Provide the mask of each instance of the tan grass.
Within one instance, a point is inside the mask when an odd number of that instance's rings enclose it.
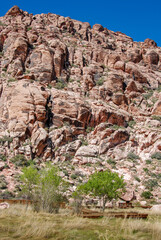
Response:
[[[83,218],[71,215],[70,210],[62,209],[58,215],[43,213],[34,213],[30,208],[26,211],[24,206],[13,205],[8,209],[0,211],[0,239],[7,239],[38,240],[50,239],[59,240],[74,240],[81,239],[85,240],[89,239],[94,240],[100,239],[101,240],[123,240],[121,239],[130,240],[161,240],[161,216],[152,214],[150,214],[148,220],[126,219],[118,219],[105,217],[100,219],[83,219]],[[143,210],[142,212],[148,212],[144,210]]]

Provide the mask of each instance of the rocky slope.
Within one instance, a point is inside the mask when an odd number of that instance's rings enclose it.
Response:
[[[96,23],[91,29],[90,24],[74,20],[50,13],[37,15],[27,13],[14,6],[0,20],[0,158],[1,192],[2,196],[6,191],[6,187],[10,192],[14,191],[17,184],[17,175],[20,171],[21,167],[32,161],[39,166],[43,165],[45,161],[51,161],[60,166],[62,176],[71,183],[71,191],[75,188],[75,184],[83,181],[94,171],[108,168],[119,173],[123,174],[129,188],[135,191],[138,201],[143,191],[150,191],[156,200],[161,202],[161,77],[161,49],[153,40],[147,39],[143,42],[134,42],[131,38],[120,32],[113,32]]]

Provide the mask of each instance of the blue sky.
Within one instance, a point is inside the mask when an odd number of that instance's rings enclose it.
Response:
[[[21,9],[29,12],[35,14],[42,13],[46,13],[50,12],[64,16],[68,16],[74,19],[86,22],[88,22],[92,25],[96,23],[99,23],[111,30],[116,31],[120,31],[124,33],[133,38],[134,41],[143,41],[148,38],[152,39],[157,42],[158,46],[161,46],[161,13],[160,15],[161,7],[161,0],[132,0],[101,0],[97,1],[85,0],[78,1],[70,0],[58,0],[54,1],[44,0],[31,0],[26,1],[20,0],[8,0],[4,1],[2,0],[1,5],[0,12],[0,16],[2,16],[14,5],[18,5]]]

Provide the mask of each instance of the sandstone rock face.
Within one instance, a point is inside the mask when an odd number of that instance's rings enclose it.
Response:
[[[161,82],[161,50],[153,40],[147,39],[143,42],[135,42],[123,33],[111,31],[96,23],[91,29],[90,23],[85,23],[51,13],[34,15],[21,10],[16,5],[8,11],[4,17],[0,17],[0,127],[0,175],[4,175],[7,182],[7,187],[12,193],[16,187],[15,176],[21,172],[21,168],[11,161],[14,157],[23,155],[27,160],[32,159],[40,168],[47,161],[57,164],[61,170],[61,176],[72,184],[71,189],[72,192],[77,184],[86,180],[91,173],[108,169],[115,171],[122,175],[127,183],[127,187],[136,191],[137,200],[143,200],[140,195],[144,191],[148,191],[148,187],[151,182],[157,182],[151,191],[155,199],[159,202],[160,182],[160,174],[161,168],[159,164],[161,147],[160,121],[161,117],[161,100],[160,96]],[[0,194],[4,194],[5,190],[0,188]]]
[[[1,119],[5,122],[4,126],[7,126],[9,132],[11,136],[16,137],[26,137],[27,131],[30,136],[32,132],[36,125],[45,126],[46,116],[46,111],[45,107],[47,102],[48,94],[43,88],[28,82],[24,80],[14,83],[8,88],[4,87],[0,100],[1,110],[0,109]]]
[[[16,16],[22,13],[22,12],[19,8],[18,6],[13,6],[6,14],[6,15],[11,16]]]

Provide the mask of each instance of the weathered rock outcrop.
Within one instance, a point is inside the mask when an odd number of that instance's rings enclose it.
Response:
[[[0,175],[5,175],[7,183],[5,186],[13,192],[15,185],[14,177],[21,169],[12,159],[23,155],[27,162],[30,158],[36,164],[41,166],[47,160],[59,165],[61,171],[61,175],[74,185],[83,180],[96,170],[101,171],[108,168],[123,175],[129,187],[138,190],[136,194],[139,199],[143,191],[149,191],[151,182],[156,183],[151,189],[153,195],[158,202],[161,183],[160,173],[161,169],[159,164],[161,147],[160,137],[161,105],[160,93],[161,87],[161,50],[153,40],[147,39],[143,42],[134,42],[131,38],[120,32],[113,32],[99,24],[95,24],[91,29],[90,23],[85,23],[65,17],[50,13],[37,15],[29,14],[15,6],[8,11],[4,17],[0,17]],[[5,193],[4,188],[0,192]]]

